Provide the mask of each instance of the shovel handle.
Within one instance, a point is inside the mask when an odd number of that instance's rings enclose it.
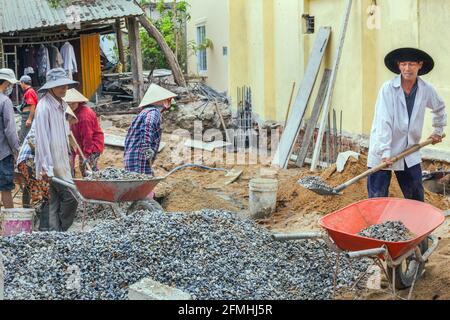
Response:
[[[79,153],[83,160],[86,164],[87,169],[91,172],[93,172],[92,168],[89,163],[88,163],[86,158],[81,148],[75,138],[72,132],[70,132],[70,136],[74,143],[78,152]]]
[[[379,165],[370,169],[356,177],[337,187],[335,189],[336,192],[340,192],[344,189],[360,180],[369,176],[388,167],[388,165],[384,162]],[[412,154],[425,147],[433,143],[433,141],[431,138],[423,142],[410,148],[398,155],[390,159],[394,163],[402,159],[407,156]],[[441,138],[445,138],[446,134],[443,134]]]

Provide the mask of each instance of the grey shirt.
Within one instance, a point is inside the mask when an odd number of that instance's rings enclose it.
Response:
[[[16,127],[15,118],[13,109],[13,105],[11,101],[7,96],[0,92],[0,161],[15,153],[17,154],[19,150],[19,141],[17,132]]]

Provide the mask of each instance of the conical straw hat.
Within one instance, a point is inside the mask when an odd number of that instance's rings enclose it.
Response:
[[[70,116],[76,120],[78,121],[78,119],[73,111],[70,107],[67,107],[66,111],[65,112],[66,115]]]
[[[88,102],[89,100],[77,90],[73,88],[68,90],[65,97],[62,99],[68,103],[83,102]]]
[[[165,100],[178,96],[174,93],[159,86],[155,84],[151,84],[146,93],[139,106],[139,108],[147,106],[153,104],[153,103]]]

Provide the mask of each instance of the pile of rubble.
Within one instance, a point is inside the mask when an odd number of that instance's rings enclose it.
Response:
[[[181,213],[175,214],[152,213],[139,211],[124,219],[104,222],[96,226],[92,231],[84,233],[38,233],[0,239],[0,252],[4,255],[5,269],[5,299],[126,299],[129,286],[145,278],[149,277],[163,284],[178,288],[188,293],[195,299],[330,299],[332,294],[335,253],[329,251],[324,243],[307,241],[290,242],[273,242],[270,233],[253,222],[239,219],[235,214],[221,211],[203,211],[192,214]],[[355,261],[351,264],[343,259],[338,279],[338,287],[351,286],[357,278],[369,266],[366,260]]]

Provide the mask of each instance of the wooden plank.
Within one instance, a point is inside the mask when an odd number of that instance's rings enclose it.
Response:
[[[319,31],[313,47],[305,74],[299,89],[297,97],[292,109],[292,113],[289,119],[280,141],[272,163],[275,166],[286,168],[296,140],[298,136],[301,124],[315,83],[322,60],[324,55],[331,31],[331,27],[321,27]]]
[[[125,50],[124,49],[123,36],[121,28],[121,20],[119,17],[117,20],[116,18],[115,28],[117,39],[117,44],[119,56],[119,60],[121,63],[123,67],[123,70],[127,70],[126,69]]]
[[[139,24],[135,17],[127,18],[128,24],[129,37],[130,55],[132,75],[133,79],[134,91],[134,100],[140,102],[144,95],[144,90],[143,65],[141,45],[140,37],[139,32]]]
[[[330,166],[326,163],[321,161],[319,163],[319,167],[324,168],[324,169],[329,167]],[[290,159],[292,162],[296,162],[298,157],[297,155],[292,155],[291,154]],[[306,158],[304,162],[306,164],[311,164],[312,159],[308,158]]]
[[[331,128],[330,113],[328,113],[328,119],[326,133],[325,135],[326,139],[326,162],[329,164],[331,161],[331,146],[330,141],[331,133],[330,135]]]
[[[215,146],[209,143],[197,140],[187,140],[184,145],[186,147],[190,148],[203,150],[211,152],[213,152],[216,148]]]
[[[297,83],[293,82],[293,85],[290,97],[287,111],[285,121],[284,123],[286,127],[286,125],[289,117],[292,104],[292,100],[294,95],[295,90],[295,86],[296,84]]]
[[[325,96],[329,82],[331,74],[331,69],[325,69],[322,80],[319,90],[312,112],[310,120],[308,123],[302,143],[300,151],[298,155],[296,165],[301,168],[304,165],[308,150],[313,141],[314,130],[315,130],[325,98]]]
[[[228,130],[226,126],[225,122],[221,113],[216,102],[214,102],[215,109],[220,119],[222,125],[225,132],[226,138],[228,142],[231,142],[231,139],[228,133]]]
[[[337,132],[337,116],[336,111],[337,110],[333,109],[333,137],[334,135],[333,142],[333,162],[335,162],[337,161],[338,153]]]
[[[338,48],[337,46],[336,56],[330,82],[327,93],[324,107],[320,124],[318,136],[313,156],[311,167],[311,171],[316,171],[322,145],[323,138],[330,107],[333,94],[341,57],[347,29],[352,5],[352,0],[347,0],[347,3],[343,20],[339,43]]]
[[[122,136],[107,134],[105,134],[105,145],[123,149],[125,148],[125,141],[126,137]],[[158,152],[161,152],[164,148],[167,145],[163,142],[160,142],[160,146],[159,147]]]

